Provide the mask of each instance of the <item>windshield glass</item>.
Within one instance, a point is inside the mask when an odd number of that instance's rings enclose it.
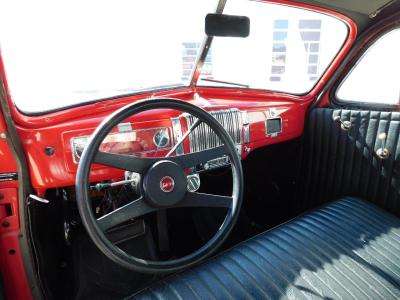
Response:
[[[243,87],[281,91],[294,94],[303,94],[310,91],[322,75],[342,46],[346,38],[348,30],[346,25],[340,20],[317,12],[281,5],[252,1],[227,1],[224,13],[232,15],[242,15],[250,17],[250,34],[248,38],[214,38],[199,81],[197,85]]]
[[[67,1],[63,2],[45,1],[25,2],[22,10],[20,2],[5,0],[0,2],[0,11],[5,12],[0,19],[0,46],[12,99],[20,110],[27,113],[37,113],[90,101],[149,90],[155,90],[188,85],[204,35],[204,21],[206,14],[214,11],[218,0],[205,0],[133,1],[129,0],[111,1]],[[203,67],[199,85],[232,87],[231,82],[238,83],[237,88],[256,88],[285,91],[291,93],[304,93],[310,90],[339,50],[346,37],[347,29],[344,23],[334,18],[314,12],[280,5],[254,1],[228,0],[224,13],[249,16],[251,23],[250,36],[246,38],[215,38]]]
[[[157,1],[153,0],[139,1],[126,0],[108,1],[27,1],[22,4],[18,1],[5,0],[0,2],[1,15],[0,20],[0,45],[11,95],[18,108],[25,112],[39,112],[113,96],[133,93],[143,90],[169,87],[178,85],[187,85],[196,55],[196,50],[204,38],[204,15],[215,10],[216,0],[179,0]],[[189,46],[193,51],[186,50]],[[185,50],[187,55],[182,55]]]

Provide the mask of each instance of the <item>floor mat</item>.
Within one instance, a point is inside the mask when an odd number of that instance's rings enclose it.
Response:
[[[160,279],[152,275],[147,275],[131,271],[121,267],[113,262],[102,253],[97,248],[86,234],[83,233],[79,235],[74,243],[73,252],[74,260],[76,294],[72,299],[93,299],[100,300],[121,299],[135,291]],[[137,244],[145,241],[137,241],[137,243],[131,243],[130,247],[135,247],[135,251],[138,251]]]

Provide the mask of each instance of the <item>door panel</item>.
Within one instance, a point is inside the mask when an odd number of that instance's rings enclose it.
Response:
[[[297,203],[301,210],[332,200],[344,195],[358,196],[377,204],[395,214],[400,216],[400,112],[361,111],[357,110],[336,110],[328,108],[318,108],[310,111],[304,142],[301,187],[301,196]],[[387,133],[386,146],[390,153],[388,159],[381,159],[376,154],[376,150],[381,148],[381,141],[378,137],[382,133]],[[338,115],[341,121],[351,121],[352,127],[347,131],[342,129],[339,122],[334,120]]]

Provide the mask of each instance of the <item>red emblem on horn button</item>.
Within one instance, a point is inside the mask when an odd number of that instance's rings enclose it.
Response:
[[[166,176],[162,178],[160,182],[160,186],[161,190],[168,193],[168,192],[172,192],[174,190],[174,186],[175,184],[173,178],[169,176]]]

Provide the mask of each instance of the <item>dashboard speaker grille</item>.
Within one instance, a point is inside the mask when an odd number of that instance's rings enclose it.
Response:
[[[242,122],[241,113],[239,109],[226,109],[228,110],[211,111],[210,114],[224,127],[231,137],[235,145],[241,145],[242,141]],[[219,138],[209,126],[202,122],[189,136],[190,148],[191,152],[196,152],[216,147],[222,144]],[[197,119],[189,114],[184,114],[189,129]]]

